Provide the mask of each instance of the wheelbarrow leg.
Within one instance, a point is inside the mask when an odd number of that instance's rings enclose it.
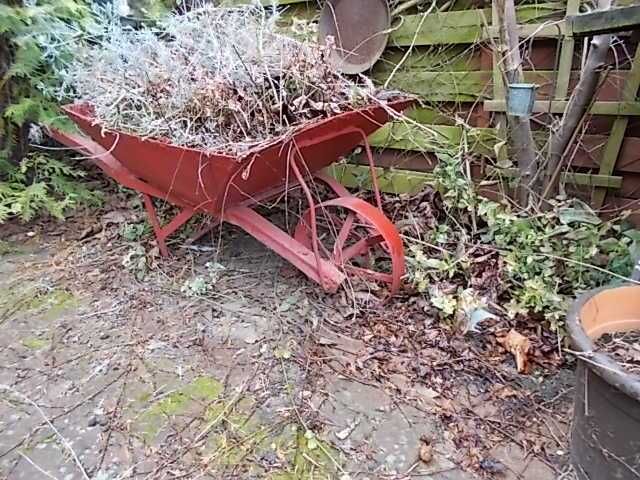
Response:
[[[328,292],[335,292],[346,276],[331,262],[316,258],[313,251],[300,243],[256,212],[247,207],[235,207],[226,211],[223,218],[226,222],[236,225],[287,260],[314,281],[318,283]]]
[[[149,220],[154,230],[154,232],[161,255],[165,257],[169,256],[169,251],[166,245],[165,239],[172,234],[189,220],[195,213],[192,208],[185,208],[177,215],[165,226],[161,226],[157,213],[150,195],[143,193],[142,195],[149,218]]]

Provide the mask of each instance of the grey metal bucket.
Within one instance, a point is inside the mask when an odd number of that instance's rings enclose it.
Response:
[[[537,84],[517,83],[508,85],[507,110],[507,114],[514,116],[528,116],[532,113],[534,104]]]

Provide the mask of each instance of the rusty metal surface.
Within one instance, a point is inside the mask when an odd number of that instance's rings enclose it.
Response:
[[[336,48],[330,58],[332,65],[338,70],[344,73],[351,74],[361,73],[371,68],[378,59],[386,47],[390,25],[390,14],[387,0],[328,0],[322,10],[319,22],[319,37],[322,43],[326,43],[327,37],[333,36]]]
[[[77,105],[66,107],[66,112],[90,138],[53,130],[49,134],[60,142],[85,154],[108,175],[124,185],[141,192],[161,253],[169,255],[165,240],[199,211],[210,213],[217,220],[235,224],[283,257],[330,293],[336,291],[347,275],[352,274],[389,284],[391,294],[397,291],[405,271],[403,243],[394,226],[378,208],[352,196],[342,187],[332,186],[338,198],[317,204],[306,182],[311,176],[363,142],[372,168],[374,164],[366,137],[390,120],[390,109],[400,112],[410,106],[413,100],[400,100],[384,106],[379,105],[345,113],[303,126],[289,136],[275,140],[239,158],[178,147],[158,141],[146,140],[119,132],[106,131],[92,121],[90,109]],[[316,207],[325,208],[330,206],[346,208],[370,225],[371,234],[364,240],[343,249],[341,244],[332,258],[321,258],[315,218]],[[304,241],[298,241],[248,207],[295,186],[300,186],[306,194],[309,208],[307,217],[311,232]],[[345,264],[352,258],[378,245],[382,245],[391,257],[392,273],[380,273]],[[182,208],[167,225],[161,225],[151,198],[162,198]],[[349,232],[346,228],[343,233],[342,244]]]
[[[120,132],[109,131],[94,123],[89,108],[80,104],[64,108],[68,115],[81,129],[117,159],[120,164],[134,176],[196,210],[219,216],[224,209],[247,201],[278,186],[285,186],[292,179],[288,171],[291,150],[295,144],[304,161],[303,172],[315,172],[329,165],[353,149],[362,142],[362,131],[367,136],[389,121],[390,114],[381,106],[373,106],[341,114],[303,126],[289,138],[276,140],[244,155],[240,158],[219,154],[208,154],[198,150],[179,147],[153,140],[146,140]],[[412,100],[401,100],[387,104],[390,109],[401,111],[411,105]]]

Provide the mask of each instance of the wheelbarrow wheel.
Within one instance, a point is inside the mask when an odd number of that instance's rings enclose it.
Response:
[[[405,272],[404,250],[400,236],[392,222],[378,209],[361,199],[348,195],[323,202],[315,206],[318,251],[323,259],[331,261],[350,278],[379,283],[387,284],[392,295],[396,293],[400,287],[402,278]],[[313,249],[313,240],[311,224],[311,210],[309,209],[302,216],[296,227],[294,235],[295,239],[309,249]]]

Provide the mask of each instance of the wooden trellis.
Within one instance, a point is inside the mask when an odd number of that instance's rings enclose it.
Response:
[[[631,68],[626,76],[620,101],[594,101],[589,112],[595,115],[617,115],[599,162],[598,174],[574,176],[570,176],[580,184],[595,187],[591,196],[592,207],[598,209],[603,206],[608,189],[621,187],[622,178],[613,175],[630,116],[640,115],[640,102],[636,102],[636,96],[640,83],[640,49],[637,49]],[[570,24],[565,21],[556,25],[561,46],[552,101],[540,100],[535,102],[534,113],[563,113],[568,100],[570,78],[572,73],[576,39]],[[486,111],[502,112],[506,111],[505,87],[497,65],[496,56],[494,52],[494,98],[484,103]],[[577,15],[581,0],[567,0],[566,18],[571,18]],[[542,24],[533,27],[533,36],[547,36]],[[614,31],[629,27],[632,22],[626,21],[623,27],[619,25],[608,29],[602,28],[602,31]],[[496,24],[495,5],[492,9],[493,26]],[[603,23],[592,21],[592,29]],[[582,36],[591,31],[579,31]],[[523,31],[520,36],[525,37],[527,33]],[[635,10],[640,7],[628,7]],[[498,125],[503,124],[498,119]]]

